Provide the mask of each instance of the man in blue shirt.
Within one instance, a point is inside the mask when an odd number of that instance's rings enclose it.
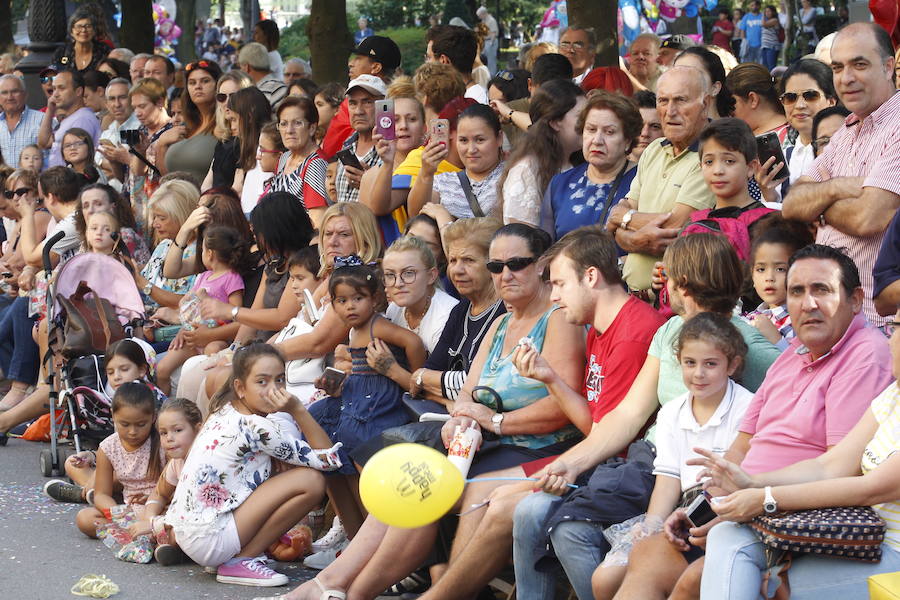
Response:
[[[742,45],[741,62],[751,62],[762,63],[762,58],[761,48],[762,42],[762,23],[763,19],[760,9],[761,6],[759,0],[753,0],[750,5],[750,10],[739,22],[738,26],[744,33],[744,42]]]
[[[368,26],[368,21],[365,17],[361,17],[358,21],[358,31],[355,32],[354,37],[355,46],[359,46],[367,37],[374,35],[374,31]]]
[[[43,114],[26,106],[26,93],[23,81],[16,76],[7,74],[0,77],[0,108],[2,112],[0,116],[0,152],[5,163],[14,167],[18,166],[20,153],[26,146],[36,144]]]

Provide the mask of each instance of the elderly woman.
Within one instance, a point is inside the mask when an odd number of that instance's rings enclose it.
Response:
[[[184,108],[183,114],[184,128],[175,128],[160,139],[160,149],[162,156],[159,167],[163,173],[175,170],[183,170],[189,172],[199,180],[203,180],[211,165],[217,140],[213,133],[216,126],[216,107],[217,103],[216,84],[222,73],[217,63],[200,59],[185,66],[187,95],[183,100]]]
[[[96,70],[100,62],[110,52],[110,47],[97,38],[99,25],[91,11],[84,7],[78,7],[68,21],[68,37],[65,45],[59,49],[51,62],[65,69],[77,70],[83,74],[88,71]]]
[[[834,557],[795,553],[789,573],[790,597],[796,600],[826,600],[868,597],[867,579],[872,575],[900,570],[900,529],[897,518],[900,507],[900,475],[897,454],[900,417],[900,389],[895,381],[877,397],[854,428],[837,444],[816,458],[799,462],[777,471],[750,476],[738,466],[706,450],[702,452],[714,485],[733,492],[714,505],[714,509],[724,521],[710,531],[701,587],[701,599],[729,600],[758,598],[763,575],[767,568],[766,549],[750,527],[742,523],[762,514],[769,497],[773,498],[779,511],[796,511],[827,507],[872,506],[886,524],[881,561],[873,564]],[[891,326],[892,371],[895,378],[900,377],[900,336],[896,329],[900,316],[898,311]]]
[[[424,367],[413,373],[410,391],[411,395],[440,402],[451,408],[458,397],[482,341],[494,321],[506,312],[506,307],[499,297],[486,265],[491,237],[501,225],[498,220],[485,219],[460,219],[447,226],[442,234],[447,256],[447,274],[451,282],[462,297],[461,301],[450,311],[437,344],[429,356]]]
[[[543,228],[554,231],[556,239],[581,226],[606,222],[612,209],[628,192],[637,169],[627,158],[642,130],[643,120],[635,102],[618,94],[596,90],[582,107],[576,126],[581,135],[582,151],[586,162],[557,175],[551,180],[545,200],[549,203],[550,222],[542,223]]]
[[[469,472],[471,478],[491,471],[500,476],[523,476],[522,463],[554,455],[569,447],[579,436],[543,385],[519,376],[512,366],[512,355],[526,336],[571,387],[579,386],[583,378],[584,360],[584,330],[567,323],[551,301],[549,287],[543,282],[537,261],[549,245],[549,236],[527,225],[517,223],[504,226],[494,234],[489,250],[487,266],[499,296],[511,311],[490,325],[484,339],[491,341],[480,346],[454,408],[453,417],[443,426],[442,437],[446,445],[456,426],[473,426],[499,435],[501,444],[478,452]],[[326,590],[345,590],[353,598],[374,598],[418,567],[433,545],[438,528],[437,523],[412,530],[389,527],[370,516],[342,554],[312,581],[306,583],[288,597],[297,600],[319,599]],[[483,501],[498,485],[494,481],[468,485],[457,507]],[[466,543],[479,524],[482,514],[476,511],[461,519],[457,535],[457,543]],[[493,396],[473,389],[477,386],[490,386],[503,400],[502,408]]]

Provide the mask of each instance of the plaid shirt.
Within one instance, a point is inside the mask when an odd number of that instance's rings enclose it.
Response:
[[[752,321],[752,318],[761,315],[767,316],[782,336],[782,342],[776,345],[780,350],[785,350],[788,345],[788,340],[792,338],[796,335],[793,329],[790,316],[788,312],[785,303],[774,308],[770,308],[766,303],[762,303],[754,310],[749,312],[745,316],[748,321]]]
[[[3,162],[17,168],[21,151],[26,147],[37,143],[38,134],[43,117],[43,113],[26,106],[14,130],[10,132],[7,122],[7,116],[5,112],[0,115],[0,152],[2,152]]]
[[[349,180],[346,175],[343,164],[338,160],[335,182],[336,188],[337,202],[359,202],[359,188],[351,185]],[[382,161],[373,146],[360,160],[363,165],[369,168],[381,165]],[[356,154],[357,143],[359,135],[359,132],[354,132],[343,144],[342,149],[350,148]]]

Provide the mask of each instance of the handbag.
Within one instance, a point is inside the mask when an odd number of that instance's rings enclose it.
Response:
[[[770,566],[779,563],[785,552],[816,554],[872,562],[880,562],[882,553],[881,547],[885,533],[885,523],[871,507],[864,506],[814,509],[757,516],[750,522],[750,526],[766,547],[766,551]]]
[[[57,299],[65,312],[64,333],[61,351],[66,358],[98,353],[103,353],[110,344],[125,337],[124,330],[111,303],[98,294],[82,280],[73,294],[67,298],[57,294]]]

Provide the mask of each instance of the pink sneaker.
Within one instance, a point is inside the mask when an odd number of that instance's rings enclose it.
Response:
[[[233,559],[219,566],[216,578],[218,582],[261,587],[270,587],[286,585],[289,580],[287,576],[277,572],[266,566],[265,562],[256,557],[255,558]]]

